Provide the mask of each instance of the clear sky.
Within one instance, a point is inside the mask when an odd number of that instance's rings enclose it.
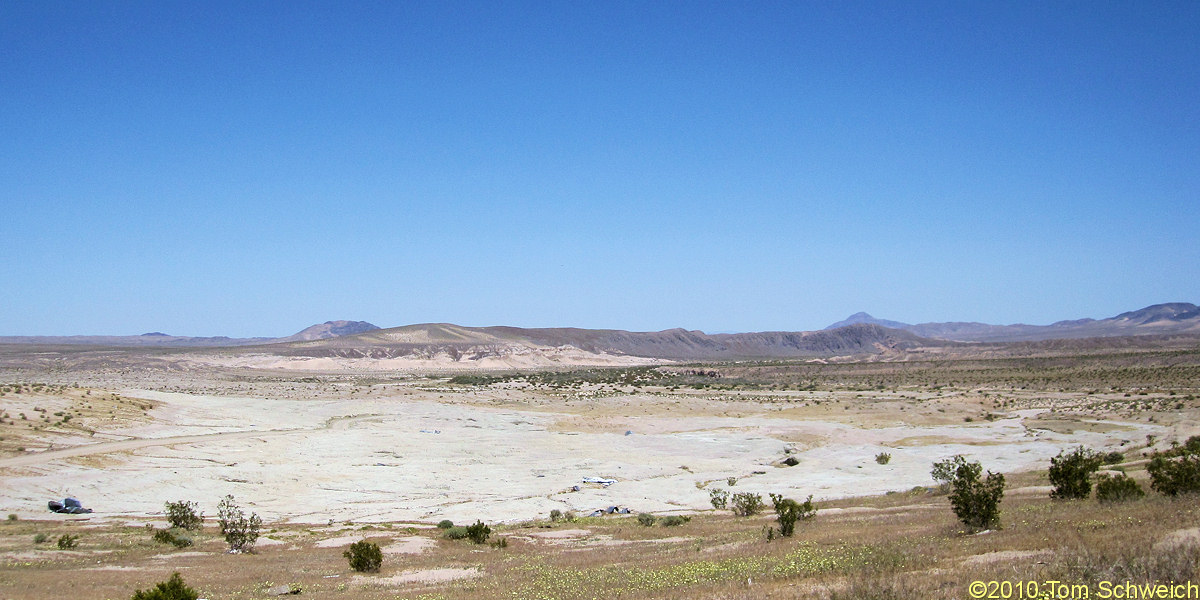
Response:
[[[277,336],[331,319],[367,320],[384,327],[415,323],[732,331],[817,329],[859,310],[905,322],[959,320],[1045,324],[1059,319],[1108,316],[1160,302],[1200,300],[1200,2],[657,2],[28,2],[0,0],[0,335],[139,334]]]

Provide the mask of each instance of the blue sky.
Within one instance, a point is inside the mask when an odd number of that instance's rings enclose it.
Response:
[[[378,2],[0,2],[0,280],[0,335],[135,334],[154,330],[186,335],[275,336],[330,319],[368,320],[384,327],[421,322],[730,331],[817,329],[858,310],[906,322],[954,320],[1041,324],[1068,318],[1107,316],[1159,302],[1200,300],[1200,3],[1195,2],[847,2]]]

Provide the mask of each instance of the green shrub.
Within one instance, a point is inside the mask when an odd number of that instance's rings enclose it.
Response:
[[[1151,488],[1158,492],[1170,496],[1200,492],[1200,436],[1191,436],[1183,446],[1178,446],[1166,451],[1155,452],[1147,466],[1147,470],[1151,477]]]
[[[955,456],[933,463],[931,471],[931,476],[933,480],[939,484],[939,489],[944,493],[949,491],[952,483],[956,476],[957,469],[961,466],[966,464],[966,458],[962,455],[953,455]]]
[[[40,533],[35,534],[34,539],[34,543],[37,544],[45,543],[50,538],[47,534],[39,532]]]
[[[889,463],[891,458],[891,453],[882,452],[875,455],[875,462],[881,465],[885,465]]]
[[[759,514],[763,509],[764,506],[761,494],[743,493],[734,494],[731,499],[731,510],[737,516],[751,516]]]
[[[437,525],[437,529],[449,529],[454,527],[453,521],[447,519],[440,521]]]
[[[355,571],[362,572],[378,572],[381,566],[383,557],[380,547],[374,543],[363,540],[350,545],[349,549],[343,552],[343,556],[348,559],[350,567]]]
[[[1101,459],[1093,450],[1080,446],[1070,452],[1062,451],[1056,456],[1051,459],[1051,466],[1049,470],[1049,478],[1054,487],[1050,497],[1058,499],[1080,499],[1087,498],[1091,491],[1091,475],[1097,471],[1101,463]]]
[[[79,537],[78,535],[64,534],[57,539],[57,547],[61,550],[65,550],[75,548],[77,545]]]
[[[786,538],[793,535],[796,522],[800,520],[807,520],[813,518],[816,513],[816,509],[812,502],[812,495],[809,495],[803,504],[776,494],[770,494],[779,525],[779,533]]]
[[[459,526],[455,526],[444,530],[444,537],[448,539],[455,540],[466,539],[468,536],[467,527]]]
[[[728,505],[729,492],[723,489],[717,488],[709,489],[710,501],[714,509],[724,510]]]
[[[679,515],[671,515],[662,518],[658,521],[661,526],[668,527],[672,527],[679,526],[690,521],[690,517]]]
[[[557,522],[563,520],[563,512],[559,509],[552,509],[550,512],[550,518],[551,522]]]
[[[1112,451],[1101,455],[1102,464],[1109,465],[1117,464],[1125,461],[1125,456],[1120,452],[1116,451]]]
[[[563,515],[563,520],[566,522],[575,522],[577,518],[576,514],[572,511],[568,510]]]
[[[168,521],[172,528],[188,530],[197,530],[202,527],[203,519],[203,514],[197,512],[198,504],[193,502],[181,501],[174,502],[165,502],[165,513]]]
[[[646,527],[650,527],[654,525],[656,521],[656,517],[654,515],[647,513],[639,513],[637,516],[637,522],[641,525]]]
[[[143,591],[137,590],[131,600],[198,600],[198,594],[195,590],[187,586],[177,571],[165,582],[158,583],[155,588]]]
[[[953,510],[962,523],[973,529],[989,529],[999,525],[999,503],[1003,496],[1004,488],[1004,475],[988,471],[986,478],[981,480],[982,467],[979,462],[965,463],[957,467],[954,478],[950,483],[952,490],[950,499]]]
[[[1139,499],[1144,497],[1145,493],[1139,484],[1127,475],[1122,473],[1117,475],[1101,474],[1097,477],[1096,485],[1097,491],[1097,499],[1102,502],[1120,502]]]
[[[7,517],[8,521],[17,521],[19,518],[17,514],[15,514],[10,513]]]
[[[491,532],[491,528],[478,519],[476,523],[466,528],[467,532],[467,537],[473,542],[477,544],[482,544],[486,542]]]
[[[154,541],[159,543],[170,544],[178,548],[190,547],[194,542],[190,537],[185,534],[186,530],[173,528],[169,529],[156,530],[153,536]]]
[[[492,541],[489,545],[494,548],[504,549],[508,547],[508,538],[499,538],[499,539]]]
[[[227,495],[220,502],[218,506],[218,515],[221,532],[233,553],[250,552],[259,535],[259,530],[261,526],[261,519],[253,512],[248,518],[236,503],[232,495]]]
[[[765,540],[769,542],[773,541],[776,537],[777,532],[774,527],[764,525],[762,529]]]

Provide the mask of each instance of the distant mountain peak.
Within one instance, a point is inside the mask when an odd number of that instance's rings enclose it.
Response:
[[[164,333],[155,331],[156,332],[149,332],[140,335],[143,337],[170,337],[169,335]]]
[[[1122,313],[1111,319],[1128,321],[1140,324],[1149,324],[1164,321],[1181,321],[1197,317],[1200,313],[1200,308],[1193,304],[1184,302],[1177,302],[1173,303],[1165,303],[1152,305],[1138,310]]]
[[[282,339],[281,341],[310,341],[358,334],[381,329],[377,326],[368,322],[362,321],[335,320],[311,326],[293,335]]]
[[[851,315],[845,319],[836,323],[827,326],[824,330],[830,330],[857,324],[871,324],[894,329],[902,329],[908,327],[908,324],[900,322],[876,318],[866,312],[861,311]]]

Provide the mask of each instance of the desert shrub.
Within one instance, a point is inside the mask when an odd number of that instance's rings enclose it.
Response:
[[[184,532],[187,530],[172,528],[168,529],[156,530],[153,536],[154,541],[165,544],[170,544],[178,548],[190,547],[194,541]]]
[[[1129,476],[1123,473],[1118,475],[1100,474],[1097,478],[1096,484],[1097,492],[1097,499],[1102,502],[1120,502],[1138,499],[1143,497],[1145,493],[1139,484]]]
[[[941,491],[948,492],[956,476],[957,469],[961,466],[967,464],[964,455],[953,455],[955,456],[933,463],[931,471],[931,476],[933,480],[939,484]]]
[[[552,509],[550,512],[550,518],[551,522],[557,522],[563,520],[563,512],[559,509]]]
[[[789,537],[793,535],[796,522],[800,520],[807,520],[813,518],[816,513],[816,509],[812,502],[812,495],[809,495],[803,504],[776,494],[770,494],[779,525],[779,532],[782,536]]]
[[[381,566],[383,557],[380,547],[374,543],[363,540],[350,545],[349,549],[343,552],[343,556],[348,559],[350,567],[355,571],[362,572],[378,572]]]
[[[731,498],[731,510],[737,516],[750,516],[759,514],[763,509],[764,505],[761,495],[748,493],[734,494]]]
[[[773,541],[776,537],[777,533],[774,527],[770,526],[764,525],[762,530],[765,540],[769,542]]]
[[[232,552],[250,552],[258,537],[261,521],[257,514],[251,514],[248,518],[236,503],[232,495],[226,495],[218,505],[218,515],[221,531]]]
[[[962,523],[973,529],[988,529],[999,525],[999,504],[1004,492],[1004,475],[988,471],[986,479],[981,479],[982,467],[979,462],[966,463],[965,459],[957,469],[951,485],[952,489],[950,499],[953,510]]]
[[[74,548],[77,546],[79,537],[78,535],[64,534],[57,539],[57,547],[61,550],[65,550]]]
[[[1176,446],[1169,450],[1155,452],[1147,466],[1147,470],[1151,477],[1151,488],[1164,495],[1173,496],[1181,494],[1200,492],[1200,436],[1191,436],[1183,446]]]
[[[568,510],[563,515],[563,521],[568,522],[575,522],[577,518],[576,514],[572,511]]]
[[[177,571],[165,582],[158,583],[153,589],[144,590],[137,590],[131,600],[198,600],[198,592],[186,585]]]
[[[8,521],[17,521],[19,518],[17,514],[15,514],[10,513],[7,517]]]
[[[168,521],[172,528],[188,530],[197,530],[202,527],[203,519],[203,514],[197,512],[198,504],[193,502],[181,501],[174,502],[165,502],[165,513]]]
[[[1113,451],[1106,453],[1101,454],[1101,462],[1105,465],[1111,465],[1123,462],[1125,459],[1124,455],[1118,451]]]
[[[468,536],[467,527],[459,526],[455,526],[444,530],[444,537],[448,539],[455,540],[466,539]]]
[[[637,516],[637,521],[640,525],[644,526],[649,527],[654,525],[656,521],[656,517],[654,515],[647,513],[639,513]]]
[[[34,543],[37,544],[45,543],[50,538],[47,534],[39,532],[40,533],[35,534],[34,539]]]
[[[671,515],[662,518],[658,521],[661,526],[668,527],[673,527],[682,525],[690,521],[690,517],[679,515]]]
[[[478,519],[476,523],[466,528],[467,536],[471,541],[477,544],[484,544],[491,533],[491,528]]]
[[[454,527],[454,523],[450,520],[446,519],[441,521],[437,525],[437,529],[449,529]]]
[[[738,481],[738,477],[728,477],[726,481],[727,485],[730,487],[732,487],[736,485]]]
[[[710,501],[714,509],[724,510],[728,505],[729,492],[723,489],[717,488],[709,489]]]
[[[1064,499],[1080,499],[1087,498],[1091,491],[1091,475],[1097,471],[1101,463],[1101,459],[1093,450],[1080,446],[1070,452],[1062,451],[1056,456],[1051,459],[1051,466],[1049,470],[1049,478],[1055,489],[1050,494],[1051,498]]]
[[[489,543],[492,548],[497,548],[502,549],[508,547],[508,538],[500,538]]]
[[[875,456],[875,462],[881,465],[885,465],[889,463],[891,458],[891,453],[881,452]]]

